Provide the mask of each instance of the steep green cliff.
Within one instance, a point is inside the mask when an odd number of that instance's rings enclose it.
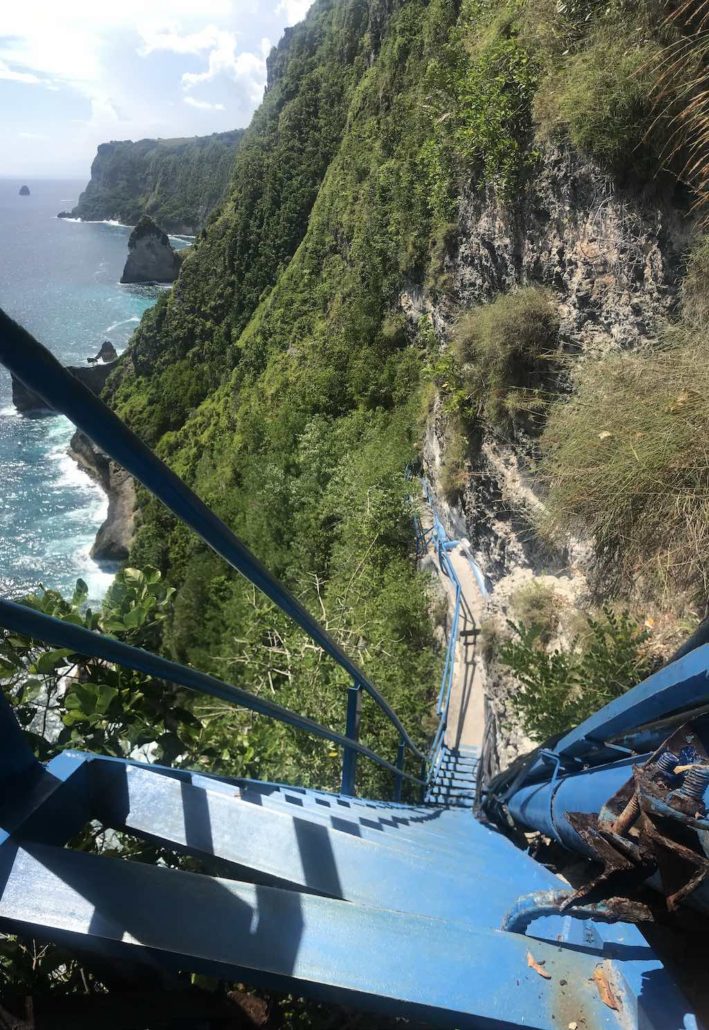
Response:
[[[304,23],[289,33],[271,62],[268,94],[239,146],[228,198],[186,261],[174,289],[145,317],[109,391],[123,416],[311,607],[355,654],[423,741],[436,664],[426,585],[413,560],[406,466],[420,454],[424,432],[439,438],[428,466],[492,578],[507,575],[516,551],[531,576],[543,551],[558,569],[564,545],[558,537],[549,551],[540,528],[522,511],[520,531],[489,466],[491,449],[532,477],[550,408],[564,404],[574,381],[573,357],[583,351],[654,346],[662,319],[671,318],[689,238],[684,196],[662,156],[669,131],[652,98],[652,63],[680,30],[665,21],[664,4],[579,0],[560,9],[549,0],[317,0]],[[179,591],[164,645],[175,654],[324,720],[340,724],[342,681],[263,601],[152,503],[143,498],[134,562],[159,565]],[[205,762],[234,762],[246,772],[335,783],[339,762],[326,748],[241,716],[220,722],[225,755],[212,734]],[[447,345],[463,312],[500,298],[453,351]],[[368,722],[369,741],[393,750],[388,729]],[[610,210],[616,235],[612,242],[596,228]],[[568,511],[560,535],[585,519],[579,508]],[[505,297],[520,286],[531,287],[508,306]],[[480,492],[487,488],[496,508],[492,516]],[[696,592],[694,572],[681,585]]]
[[[91,179],[70,216],[87,220],[115,220],[134,226],[144,214],[150,215],[165,231],[194,234],[204,226],[210,213],[222,201],[231,177],[235,155],[243,134],[241,129],[209,136],[166,140],[114,141],[100,145],[91,168]]]

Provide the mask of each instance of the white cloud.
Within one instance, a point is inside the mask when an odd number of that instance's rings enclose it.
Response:
[[[215,25],[209,25],[196,32],[182,34],[173,26],[160,29],[144,28],[139,31],[144,41],[138,52],[143,56],[147,56],[157,51],[167,51],[179,54],[200,54],[211,49],[219,42],[220,31]]]
[[[200,85],[211,82],[222,76],[229,78],[245,89],[251,101],[257,104],[260,100],[266,83],[266,57],[272,47],[268,39],[262,39],[259,53],[247,52],[237,53],[237,40],[235,34],[227,31],[220,31],[208,56],[208,66],[204,72],[184,72],[181,79],[184,90],[189,91]]]
[[[221,111],[225,110],[225,105],[221,103],[213,103],[201,100],[188,95],[183,98],[185,104],[199,110],[214,110]]]
[[[36,75],[32,73],[20,71],[13,69],[4,61],[0,60],[0,79],[14,81],[29,84],[42,84],[42,80]]]
[[[285,15],[289,26],[293,25],[302,20],[305,16],[312,5],[313,0],[280,0],[276,9],[277,14]]]
[[[98,143],[113,138],[169,137],[246,125],[263,95],[270,42],[279,38],[285,26],[303,17],[312,0],[120,0],[120,4],[89,0],[0,0],[0,109],[7,120],[9,90],[19,84],[25,89],[22,128],[46,133],[60,159],[76,168],[89,161]],[[21,137],[15,136],[17,147],[11,159],[22,162]],[[0,165],[7,167],[11,156],[0,153]],[[53,91],[52,103],[48,104],[48,91]]]

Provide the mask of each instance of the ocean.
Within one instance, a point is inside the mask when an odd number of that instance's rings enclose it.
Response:
[[[109,339],[120,353],[124,349],[143,312],[155,303],[161,287],[121,286],[119,280],[127,253],[128,227],[107,223],[80,223],[56,218],[58,211],[74,207],[84,180],[0,180],[0,307],[21,323],[65,364],[82,364],[97,353],[104,339]],[[96,532],[106,515],[106,496],[69,458],[66,450],[74,428],[61,416],[27,418],[17,414],[12,404],[10,376],[0,365],[0,595],[19,597],[43,585],[70,594],[79,576],[87,582],[92,600],[99,600],[111,581],[111,571],[101,568],[88,557]],[[18,195],[23,182],[31,189],[30,197]]]

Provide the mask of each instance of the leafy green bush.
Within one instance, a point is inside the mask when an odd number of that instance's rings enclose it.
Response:
[[[588,617],[588,633],[582,642],[575,641],[568,650],[545,651],[541,626],[509,623],[517,638],[503,642],[499,648],[499,661],[512,671],[521,687],[511,700],[521,718],[526,733],[533,739],[542,741],[554,734],[563,732],[578,724],[608,702],[621,695],[649,674],[650,663],[643,646],[648,637],[647,632],[638,628],[626,613],[618,615],[606,608],[601,618]]]
[[[552,298],[546,290],[536,286],[528,286],[500,295],[492,302],[469,311],[461,317],[456,328],[453,344],[469,399],[469,409],[474,415],[498,429],[509,430],[519,425],[529,430],[539,427],[548,406],[548,396],[545,388],[558,348],[559,318]]]
[[[125,756],[143,745],[156,744],[158,756],[169,762],[189,749],[200,725],[185,705],[184,693],[171,685],[62,649],[55,649],[20,636],[4,632],[0,636],[0,681],[39,757],[45,760],[66,747],[78,746],[104,754]],[[158,570],[139,571],[128,567],[117,576],[99,612],[86,608],[87,586],[80,579],[72,599],[66,601],[57,592],[45,590],[24,600],[37,610],[95,631],[104,632],[132,645],[149,649],[157,648],[163,624],[173,603],[174,590],[165,584]]]
[[[499,3],[495,0],[465,0],[459,24],[460,51],[456,67],[454,92],[456,100],[455,146],[460,159],[477,170],[482,181],[494,184],[504,198],[509,199],[533,164],[535,155],[531,146],[533,134],[531,110],[537,75],[533,52],[520,34],[518,17],[520,5],[516,3]]]

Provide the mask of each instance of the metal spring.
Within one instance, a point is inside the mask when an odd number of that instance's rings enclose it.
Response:
[[[687,771],[680,792],[684,795],[697,801],[701,801],[707,788],[709,787],[709,766],[703,765],[696,765]]]

